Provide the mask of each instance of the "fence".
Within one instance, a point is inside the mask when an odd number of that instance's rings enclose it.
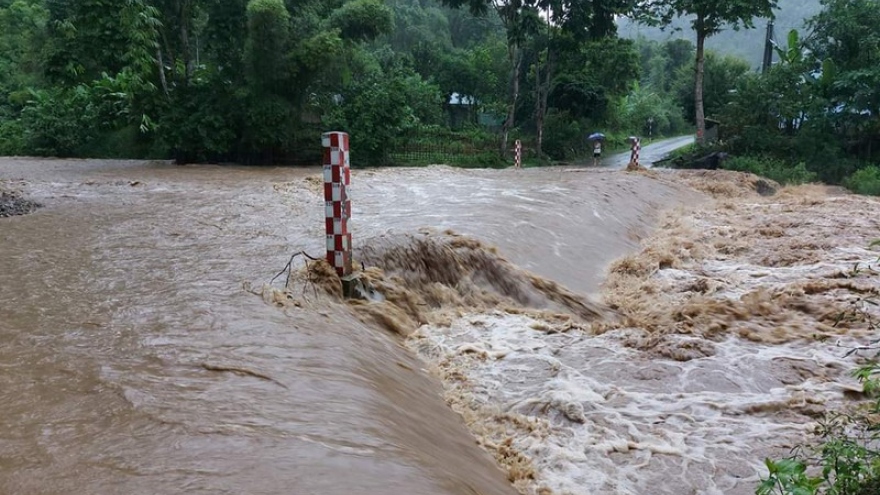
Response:
[[[497,141],[495,136],[476,136],[462,133],[440,132],[414,134],[400,137],[395,142],[390,144],[387,156],[388,165],[412,165],[458,163],[473,161],[478,161],[490,154],[497,154]]]
[[[462,166],[487,166],[491,167],[509,165],[511,161],[505,163],[498,158],[498,135],[491,133],[457,132],[444,129],[423,130],[398,136],[388,143],[381,158],[375,156],[371,161],[362,150],[359,154],[356,145],[356,137],[352,149],[353,160],[356,166],[372,165],[411,166],[437,164],[448,164]],[[299,166],[313,166],[322,164],[323,152],[321,145],[321,127],[301,129],[287,149],[256,152],[240,152],[228,158],[239,163],[254,164],[279,164]],[[533,157],[534,143],[530,140],[523,139],[523,158]],[[508,156],[512,161],[516,137],[511,135],[508,144],[509,151]]]
[[[388,160],[390,165],[415,165],[458,162],[473,159],[480,155],[498,152],[495,142],[482,139],[469,138],[464,136],[447,134],[445,135],[421,136],[416,138],[401,140],[396,143],[392,143],[388,152]]]

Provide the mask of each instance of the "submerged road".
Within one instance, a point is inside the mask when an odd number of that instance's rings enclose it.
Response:
[[[662,159],[674,150],[690,145],[694,142],[694,136],[682,136],[680,137],[659,140],[650,143],[643,141],[642,148],[640,155],[640,163],[644,166],[650,168],[653,163]],[[628,165],[631,155],[630,151],[626,151],[609,155],[600,160],[600,167],[612,169],[623,169]],[[592,162],[592,158],[576,163],[577,167],[591,166]]]

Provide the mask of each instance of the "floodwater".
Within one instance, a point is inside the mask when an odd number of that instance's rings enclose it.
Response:
[[[191,166],[122,161],[9,159],[0,159],[0,180],[45,206],[32,215],[0,219],[0,494],[124,493],[509,494],[515,491],[489,453],[479,448],[464,422],[443,401],[441,384],[394,335],[362,323],[343,305],[280,310],[245,289],[266,283],[299,250],[320,255],[323,244],[323,209],[316,169]],[[649,233],[657,211],[682,199],[683,188],[606,171],[575,173],[567,170],[469,171],[437,167],[425,169],[364,171],[354,174],[354,232],[356,244],[428,227],[455,230],[498,245],[517,264],[583,292],[596,291],[604,266]]]
[[[718,196],[718,201],[677,211],[662,220],[657,232],[643,242],[640,250],[613,263],[603,284],[602,300],[626,317],[613,324],[574,325],[569,321],[502,310],[470,312],[450,321],[421,326],[406,342],[444,378],[448,401],[461,411],[488,451],[515,453],[505,465],[511,473],[526,473],[516,483],[524,494],[697,494],[752,495],[766,472],[763,459],[787,457],[797,445],[810,445],[822,416],[860,404],[861,388],[849,374],[861,362],[847,352],[876,340],[880,279],[877,251],[868,248],[880,231],[880,200],[832,193],[817,185],[783,190],[769,199],[758,197],[754,178],[713,172],[651,173],[659,181],[685,182]]]
[[[494,171],[444,168],[362,170],[353,174],[354,240],[364,259],[384,264],[376,279],[410,305],[409,331],[388,332],[392,301],[351,307],[306,286],[267,298],[265,286],[297,251],[321,255],[324,231],[322,190],[319,169],[189,166],[125,161],[0,159],[0,186],[16,189],[45,207],[32,214],[0,221],[0,494],[126,493],[385,494],[619,494],[753,493],[764,455],[780,456],[805,438],[824,407],[836,407],[854,384],[842,379],[849,365],[831,342],[851,342],[860,328],[832,329],[824,303],[841,310],[856,299],[846,286],[878,287],[876,271],[849,280],[839,277],[852,263],[871,263],[876,255],[866,247],[877,226],[880,203],[795,192],[773,198],[713,199],[684,184],[709,192],[733,189],[673,179],[666,173],[561,168]],[[591,309],[623,316],[591,321]],[[585,309],[576,318],[556,314],[569,308]]]

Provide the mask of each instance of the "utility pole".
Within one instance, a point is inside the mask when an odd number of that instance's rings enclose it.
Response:
[[[774,22],[771,18],[767,25],[762,69],[762,73],[765,74],[769,71],[773,61],[773,48],[775,44]]]

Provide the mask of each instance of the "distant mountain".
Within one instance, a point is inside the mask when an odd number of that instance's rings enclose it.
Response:
[[[710,37],[706,44],[706,48],[725,54],[734,55],[747,60],[755,69],[761,66],[767,19],[754,19],[755,29],[737,31],[729,29]],[[803,30],[805,21],[820,12],[821,8],[820,0],[779,0],[779,7],[776,11],[775,29],[776,41],[784,46],[787,34],[792,29]],[[634,39],[641,36],[651,40],[662,41],[670,39],[684,38],[695,42],[695,36],[690,27],[690,19],[678,18],[664,31],[659,28],[645,26],[623,18],[618,24],[620,36]]]

